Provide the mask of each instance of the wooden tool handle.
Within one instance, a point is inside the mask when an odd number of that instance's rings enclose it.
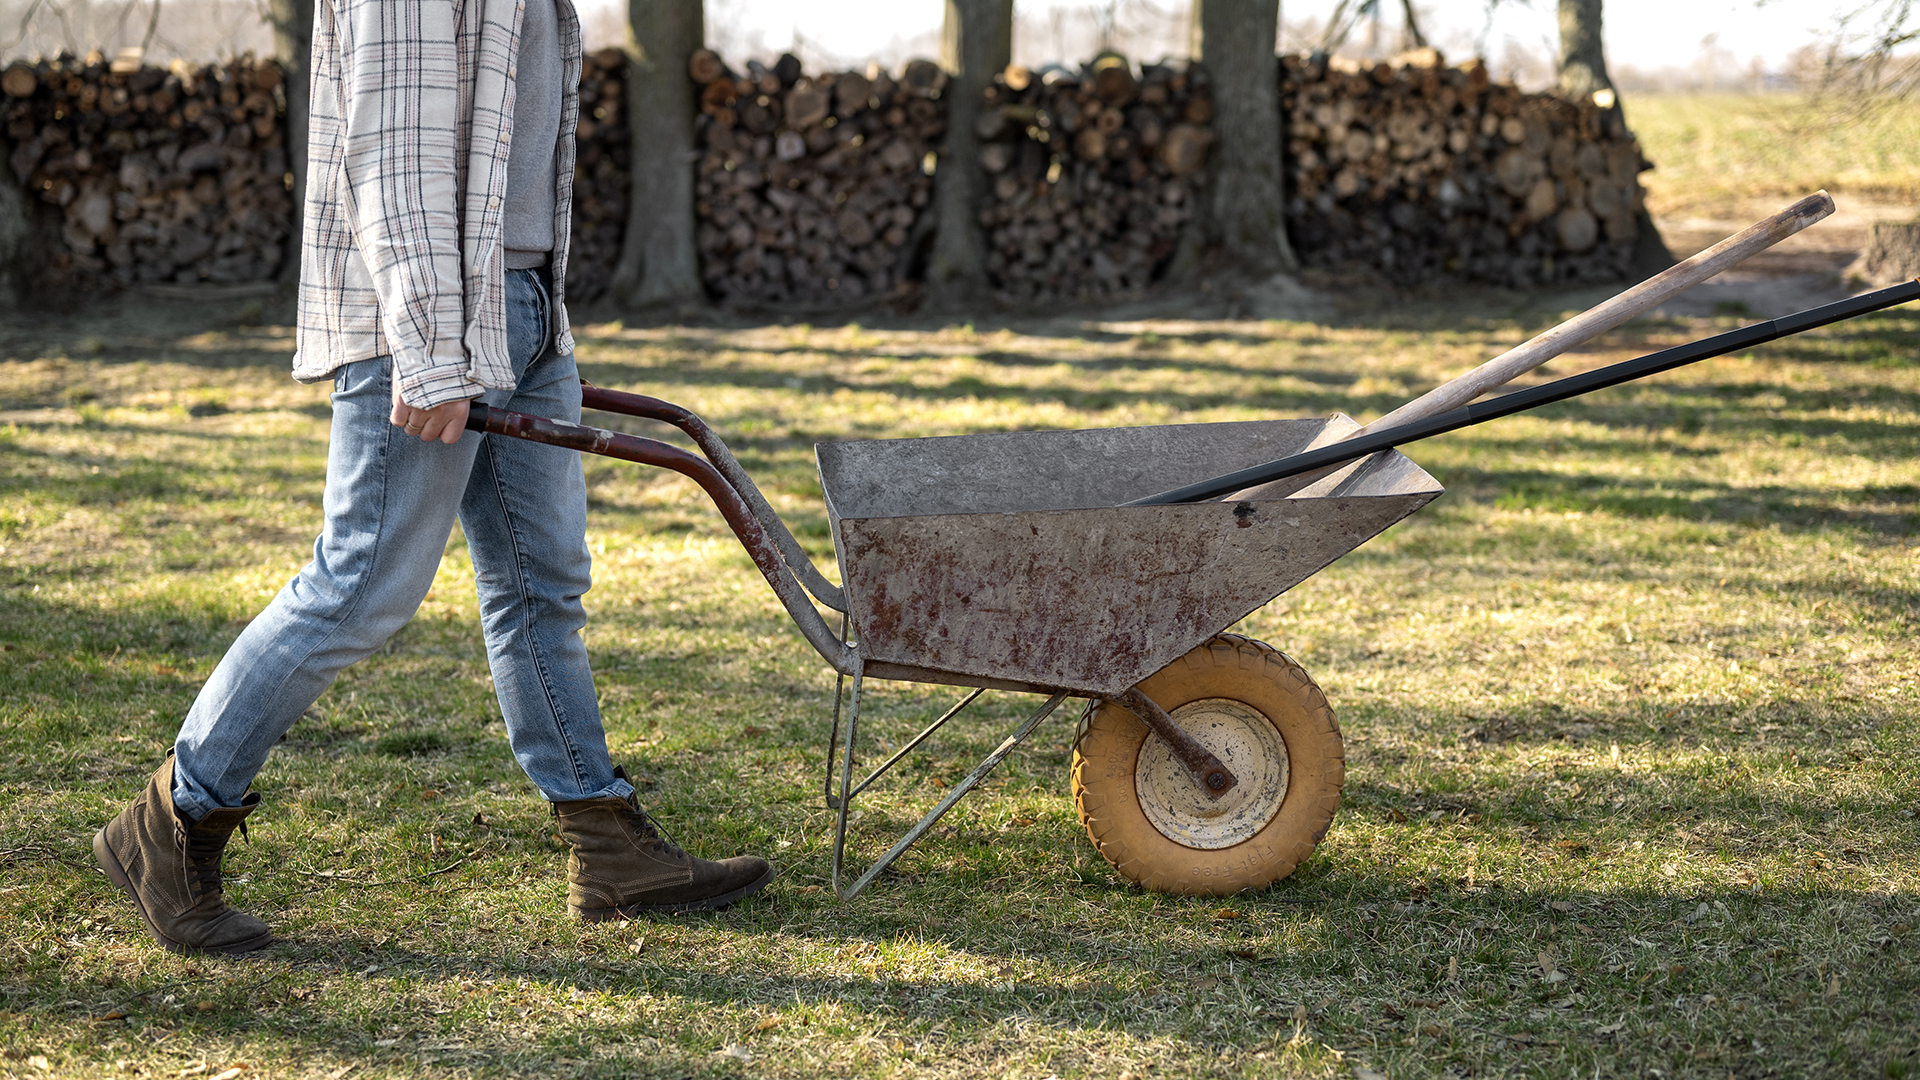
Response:
[[[1381,417],[1342,438],[1355,438],[1451,411],[1615,327],[1832,214],[1836,205],[1823,189],[1530,340]],[[1282,499],[1347,466],[1341,464],[1236,492],[1227,499]]]
[[[1759,222],[1466,373],[1366,425],[1361,434],[1373,432],[1453,410],[1654,307],[1698,283],[1717,274],[1834,213],[1835,205],[1824,189]]]

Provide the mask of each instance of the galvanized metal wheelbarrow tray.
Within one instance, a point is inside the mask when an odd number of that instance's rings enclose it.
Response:
[[[1920,297],[1920,284],[1908,283],[1367,435],[1346,417],[820,443],[816,453],[842,584],[826,581],[713,430],[687,409],[654,398],[584,386],[585,407],[670,423],[691,437],[704,457],[655,440],[476,406],[468,428],[674,469],[696,480],[710,495],[806,639],[840,676],[828,749],[825,794],[837,814],[832,884],[842,899],[857,895],[1071,696],[1117,703],[1166,742],[1207,797],[1218,798],[1238,782],[1230,770],[1138,689],[1139,683],[1442,494],[1442,485],[1392,447]],[[1045,701],[848,888],[840,889],[848,822],[853,800],[989,688],[1044,695]],[[861,780],[853,780],[863,684],[868,677],[971,687],[973,691]],[[815,603],[843,615],[840,632],[831,629]]]

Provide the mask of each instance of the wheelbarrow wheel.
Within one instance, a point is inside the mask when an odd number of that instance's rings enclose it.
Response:
[[[1142,682],[1140,688],[1236,773],[1238,784],[1217,801],[1209,800],[1169,748],[1129,711],[1112,703],[1094,703],[1087,712],[1074,746],[1072,780],[1076,807],[1095,847],[1121,874],[1152,891],[1195,896],[1222,895],[1263,888],[1287,876],[1308,857],[1325,834],[1338,807],[1344,779],[1344,750],[1337,724],[1322,692],[1300,666],[1274,648],[1242,636],[1222,633]]]

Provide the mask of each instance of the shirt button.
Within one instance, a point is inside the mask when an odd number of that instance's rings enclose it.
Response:
[[[510,66],[508,73],[510,78],[517,78],[517,65],[515,66]]]
[[[501,199],[496,196],[489,198],[488,204],[490,208],[498,207],[501,203]]]

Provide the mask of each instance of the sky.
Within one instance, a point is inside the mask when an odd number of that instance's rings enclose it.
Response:
[[[1791,53],[1832,25],[1836,0],[1606,0],[1604,29],[1610,68],[1687,69],[1699,66],[1705,48],[1717,49],[1720,66],[1780,68]],[[708,0],[709,39],[725,53],[776,53],[799,42],[803,59],[860,61],[875,57],[893,65],[908,56],[935,53],[944,0]],[[1060,50],[1070,59],[1083,59],[1096,12],[1106,8],[1140,43],[1150,39],[1176,47],[1186,3],[1173,0],[1111,0],[1103,3],[1063,0],[1017,0],[1016,60],[1030,63],[1062,58],[1046,54]],[[1513,48],[1548,56],[1556,39],[1554,0],[1498,0],[1490,21],[1486,0],[1415,0],[1429,35],[1456,59],[1478,50],[1492,59]],[[1289,27],[1308,32],[1330,14],[1337,0],[1282,0],[1282,19]],[[1385,0],[1380,7],[1394,14],[1385,23],[1386,34],[1398,38],[1398,3]],[[610,8],[616,0],[587,0],[582,6]],[[610,9],[600,25],[609,33],[616,26]]]
[[[1665,88],[1686,89],[1688,74],[1714,69],[1722,86],[1755,67],[1778,72],[1792,53],[1832,28],[1834,13],[1874,0],[1604,0],[1609,67],[1616,80],[1637,73],[1678,73],[1683,81],[1655,80]],[[937,56],[944,0],[705,0],[709,43],[734,63],[795,48],[810,70],[882,62],[893,69],[912,56]],[[1138,60],[1184,55],[1187,0],[1016,0],[1015,61],[1029,65],[1090,59],[1100,47],[1102,15],[1108,19],[1106,42]],[[1556,39],[1555,0],[1490,0],[1454,0],[1413,0],[1428,34],[1453,61],[1480,54],[1489,60],[1496,74],[1534,87],[1549,79]],[[0,55],[27,55],[100,46],[109,50],[143,40],[147,0],[0,0]],[[176,54],[201,59],[272,48],[256,0],[165,0],[152,57],[162,63]],[[1310,49],[1338,0],[1281,0],[1283,51]],[[626,0],[578,0],[592,45],[616,44],[621,38]],[[1380,0],[1386,13],[1377,44],[1386,54],[1398,49],[1400,0]]]

